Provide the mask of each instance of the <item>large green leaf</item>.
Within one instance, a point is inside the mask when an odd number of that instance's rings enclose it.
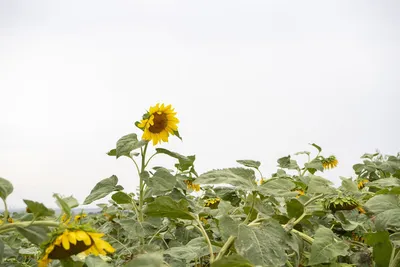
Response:
[[[124,156],[130,157],[130,152],[146,145],[147,141],[143,140],[138,141],[137,136],[137,135],[133,133],[124,136],[120,138],[117,142],[116,148],[116,152],[115,153],[117,158]],[[113,152],[111,151],[108,153]]]
[[[53,198],[54,196],[56,199],[56,204],[63,210],[65,214],[70,215],[71,213],[71,209],[75,207],[79,206],[79,205],[78,201],[74,198],[72,196],[63,198],[61,197],[57,194],[53,194]]]
[[[0,198],[4,200],[13,192],[13,185],[6,179],[0,177]]]
[[[50,209],[49,209],[46,207],[41,203],[29,200],[25,200],[24,198],[23,202],[24,201],[28,208],[36,217],[45,216],[51,216],[55,214],[54,210]]]
[[[400,185],[400,179],[396,178],[382,178],[384,179],[380,179],[373,182],[368,183],[368,186],[371,187],[373,186],[382,188],[389,187],[399,187]]]
[[[255,175],[254,170],[250,169],[242,168],[226,168],[228,169],[214,170],[210,171],[200,175],[196,180],[196,183],[203,184],[229,184],[237,187],[244,190],[256,190]]]
[[[179,165],[177,166],[181,171],[185,171],[192,167],[195,160],[195,156],[194,155],[188,156],[184,156],[178,153],[170,151],[166,149],[162,148],[156,148],[157,153],[164,154],[168,155],[179,160]]]
[[[397,195],[376,195],[370,199],[366,202],[364,206],[368,209],[368,211],[372,212],[376,214],[383,212],[387,210],[399,208],[399,199]]]
[[[228,256],[216,261],[211,264],[211,267],[253,267],[254,265],[252,264],[246,259],[239,255],[235,254]]]
[[[252,227],[242,224],[239,225],[238,237],[235,242],[235,247],[239,255],[240,255],[249,260],[252,264],[256,265],[276,267],[284,265],[287,259],[287,256],[285,250],[287,246],[286,242],[288,237],[281,225],[275,221],[271,220],[264,223],[257,227]]]
[[[219,225],[220,232],[224,240],[226,240],[231,236],[237,236],[239,223],[231,218],[231,216],[227,215],[223,215],[219,220],[218,227]]]
[[[207,244],[204,238],[205,237],[198,237],[191,240],[184,246],[180,246],[169,248],[168,250],[164,251],[164,254],[167,254],[174,258],[180,259],[184,259],[189,262],[194,259],[209,255],[208,245]],[[219,247],[213,246],[213,249],[214,253],[218,253],[219,249]]]
[[[0,264],[2,263],[4,256],[5,245],[4,244],[1,238],[0,239]]]
[[[392,245],[389,238],[389,233],[386,231],[382,231],[384,232],[368,233],[364,235],[365,243],[373,247],[373,256],[376,266],[377,267],[385,267],[389,266],[392,250]]]
[[[150,203],[145,210],[145,212],[148,216],[161,217],[177,218],[193,220],[194,219],[193,215],[189,212],[188,207],[188,203],[186,199],[182,199],[178,202],[174,201],[171,197],[167,196],[162,196],[157,198],[156,198],[154,202]]]
[[[257,188],[259,192],[264,195],[281,196],[287,197],[294,196],[295,196],[299,193],[290,191],[293,190],[296,186],[290,179],[280,178],[270,178],[272,179],[265,180],[265,182]]]
[[[316,232],[311,248],[311,254],[309,260],[309,265],[316,265],[324,263],[330,263],[336,261],[337,256],[347,256],[349,248],[347,244],[342,241],[336,241],[334,233],[330,229],[320,226]]]
[[[313,175],[310,175],[309,178],[308,188],[307,192],[310,193],[331,193],[335,192],[335,189],[331,187],[333,183],[330,181],[322,177]]]
[[[39,226],[32,226],[22,227],[16,226],[17,231],[26,238],[32,243],[36,245],[39,245],[47,240],[49,231],[47,227]]]
[[[293,160],[291,160],[291,156],[290,155],[286,157],[283,157],[277,160],[278,164],[279,164],[278,166],[282,168],[298,170],[300,169],[297,163],[297,161]]]
[[[148,185],[152,190],[152,194],[154,195],[158,195],[163,194],[167,192],[170,192],[174,187],[176,183],[176,177],[170,173],[170,171],[164,168],[158,168],[154,174],[148,181]]]
[[[358,226],[362,226],[365,222],[369,220],[369,218],[364,214],[359,214],[358,210],[343,210],[341,211],[337,211],[335,214],[336,219],[341,223],[343,229],[347,231],[351,231],[355,230]]]
[[[126,267],[162,267],[163,265],[163,258],[162,254],[158,252],[156,252],[152,253],[142,254],[138,256],[133,260],[124,265]]]
[[[398,209],[393,209],[387,210],[378,214],[375,219],[375,224],[377,232],[378,231],[384,231],[389,229],[394,230],[399,230],[400,228],[400,208],[396,208]]]
[[[261,163],[262,162],[251,160],[237,160],[238,163],[243,165],[247,167],[258,169],[260,167]]]
[[[304,211],[304,206],[301,202],[296,199],[292,199],[286,202],[286,207],[287,213],[289,218],[297,218],[301,216]]]
[[[115,193],[110,197],[118,204],[128,204],[132,203],[132,199],[129,195],[122,191],[119,191]]]
[[[315,159],[308,163],[305,163],[305,167],[310,173],[314,174],[317,170],[323,172],[324,170],[322,162],[318,159]]]
[[[357,185],[358,184],[351,179],[353,178],[350,178],[340,177],[342,181],[341,185],[341,189],[344,190],[351,192],[359,192]]]
[[[112,192],[117,191],[123,190],[123,186],[117,185],[118,181],[118,177],[114,175],[110,176],[112,177],[106,178],[97,183],[96,185],[92,190],[90,194],[86,198],[83,204],[86,205],[91,203],[96,200],[100,199],[106,196]]]

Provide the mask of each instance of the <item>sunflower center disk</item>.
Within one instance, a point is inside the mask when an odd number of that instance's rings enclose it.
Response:
[[[164,113],[160,114],[156,113],[152,115],[154,116],[154,118],[153,120],[154,124],[149,127],[149,131],[153,133],[159,133],[163,131],[167,127],[168,123],[167,115]]]

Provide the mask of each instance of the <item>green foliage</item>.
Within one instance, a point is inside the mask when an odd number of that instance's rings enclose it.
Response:
[[[105,233],[103,237],[116,251],[100,257],[80,255],[53,262],[51,266],[98,267],[118,266],[153,267],[189,267],[322,266],[341,267],[400,266],[400,156],[384,156],[378,153],[362,155],[362,162],[353,166],[355,176],[342,178],[341,186],[337,189],[330,180],[324,177],[327,166],[320,146],[312,144],[314,153],[303,151],[277,159],[277,170],[269,176],[262,176],[260,160],[236,160],[242,167],[211,170],[198,175],[195,169],[195,155],[186,156],[160,147],[152,148],[150,142],[138,139],[138,135],[133,133],[124,136],[117,141],[116,146],[106,154],[117,157],[125,156],[131,159],[136,176],[132,175],[139,183],[138,189],[133,193],[124,192],[115,175],[98,182],[84,201],[83,206],[111,195],[107,203],[98,204],[99,210],[84,216],[82,209],[77,213],[78,201],[72,196],[64,197],[54,193],[55,201],[62,213],[58,214],[41,203],[24,199],[28,212],[10,213],[7,209],[6,199],[13,191],[13,184],[0,177],[0,196],[4,201],[5,207],[0,224],[0,266],[37,266],[37,262],[52,242],[68,242],[57,237],[68,228]],[[151,166],[151,159],[155,156],[171,157],[176,160],[173,166]]]

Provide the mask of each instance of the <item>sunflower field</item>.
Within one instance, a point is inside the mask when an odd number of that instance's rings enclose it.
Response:
[[[199,267],[203,266],[220,267],[250,267],[261,266],[278,267],[321,266],[342,267],[359,266],[400,267],[400,155],[364,154],[354,167],[354,178],[342,178],[341,187],[334,187],[332,182],[322,176],[340,163],[334,155],[324,155],[322,149],[316,144],[311,144],[310,151],[304,151],[278,159],[276,173],[266,176],[260,172],[260,161],[238,159],[232,168],[218,169],[199,174],[195,169],[195,155],[186,156],[160,147],[163,142],[168,142],[169,138],[179,138],[177,113],[171,105],[157,104],[149,109],[136,124],[138,134],[132,133],[121,137],[107,154],[113,158],[128,157],[132,162],[132,168],[140,182],[136,192],[127,192],[114,175],[98,182],[92,189],[82,204],[73,197],[54,194],[54,199],[62,212],[57,212],[36,201],[25,199],[26,212],[10,212],[7,207],[7,197],[14,191],[11,181],[0,177],[0,196],[4,204],[0,225],[0,266],[37,266],[106,267],[111,266],[144,267]],[[173,157],[176,165],[151,167],[150,162],[155,157]],[[98,211],[89,213],[79,205],[87,205],[107,197],[106,204],[98,204]],[[305,164],[298,164],[300,158],[307,159]]]

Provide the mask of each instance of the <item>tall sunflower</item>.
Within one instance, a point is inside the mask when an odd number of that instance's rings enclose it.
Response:
[[[86,225],[82,225],[80,226],[70,226],[58,230],[52,233],[51,239],[43,245],[44,252],[42,254],[42,258],[38,262],[38,267],[47,267],[50,262],[54,259],[58,259],[60,260],[69,258],[70,256],[78,254],[82,252],[86,254],[93,254],[96,256],[100,254],[104,255],[115,252],[115,249],[107,242],[101,239],[104,235],[103,233],[98,233]]]
[[[168,142],[169,135],[177,135],[179,138],[177,123],[178,125],[179,121],[176,117],[176,113],[171,105],[166,106],[158,103],[154,106],[150,107],[149,111],[144,115],[142,120],[136,124],[138,127],[144,131],[142,138],[143,140],[153,141],[153,145],[163,142]]]

